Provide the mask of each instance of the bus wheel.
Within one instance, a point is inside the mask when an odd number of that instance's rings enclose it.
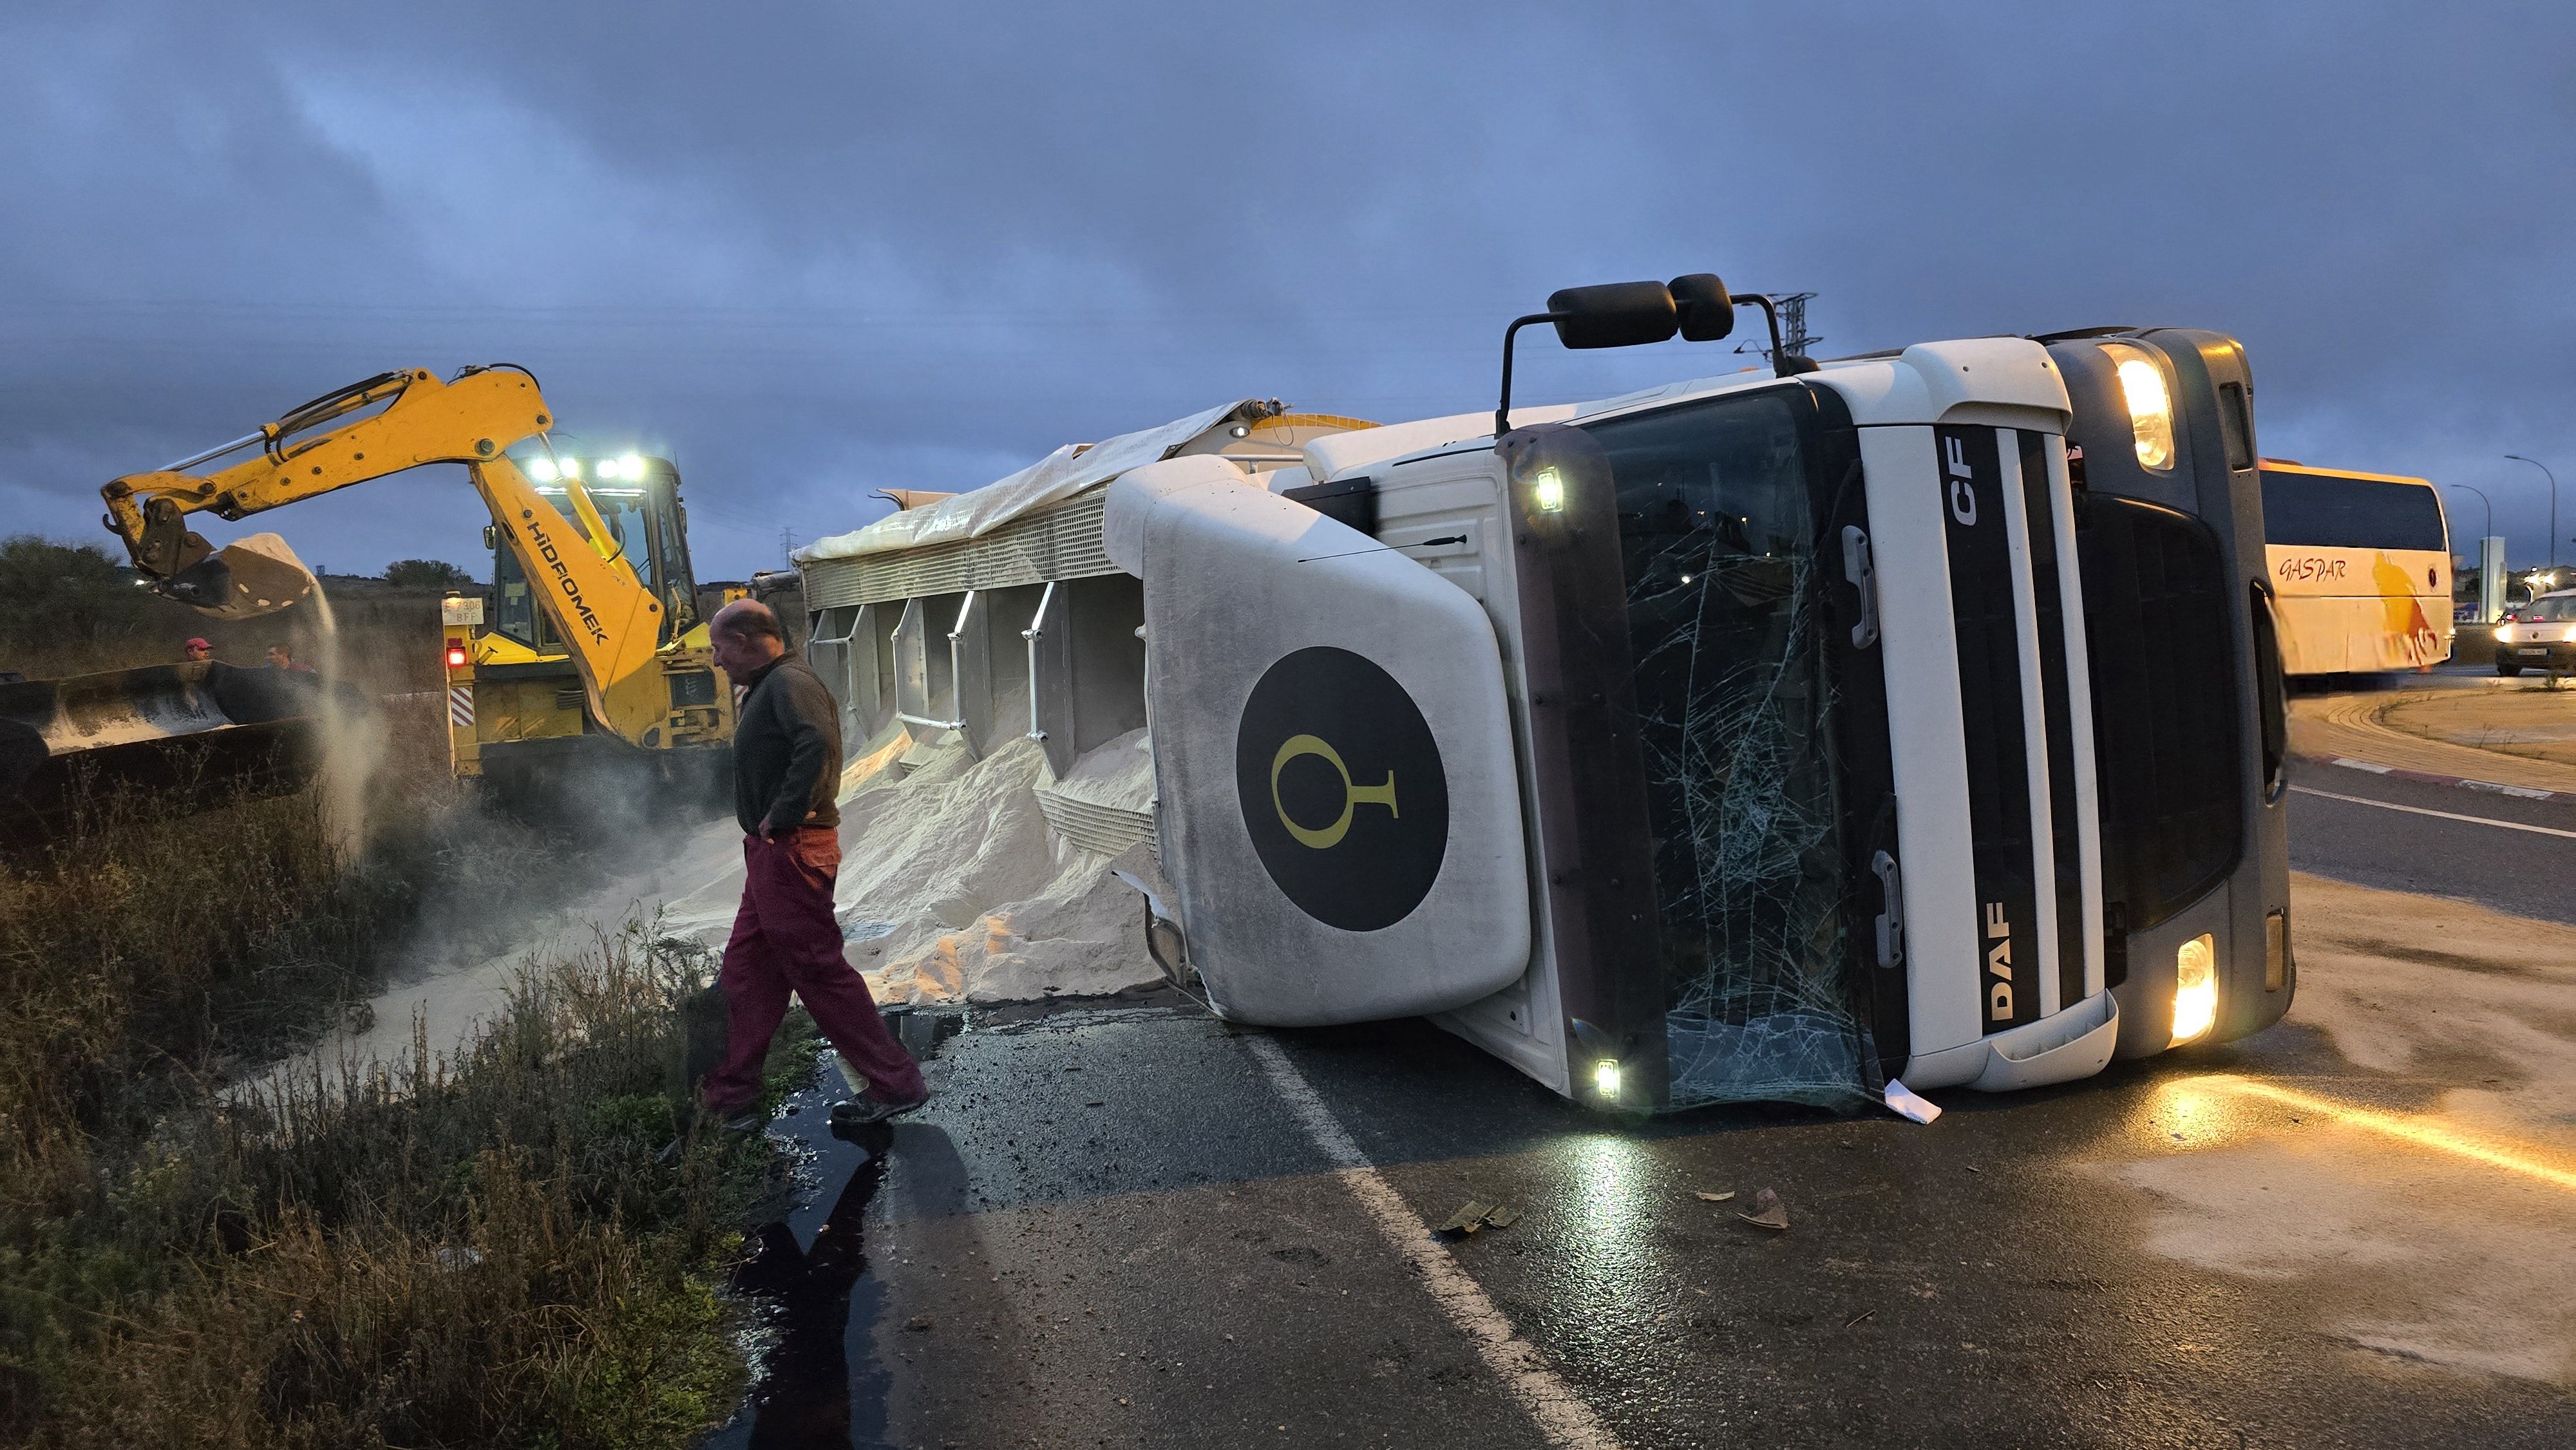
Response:
[[[2522,668],[2521,664],[2498,659],[2495,667],[2498,675],[2505,677],[2515,677],[2521,673]]]

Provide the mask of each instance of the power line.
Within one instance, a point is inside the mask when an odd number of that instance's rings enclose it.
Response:
[[[1808,332],[1805,317],[1806,303],[1819,295],[1812,291],[1773,297],[1782,325],[1781,347],[1791,356],[1813,356],[1813,347],[1824,339]],[[1758,339],[1734,348],[1736,354],[1756,354],[1777,365],[1770,348]]]

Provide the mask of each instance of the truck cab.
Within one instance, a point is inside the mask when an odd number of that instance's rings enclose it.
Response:
[[[2215,409],[2228,380],[2245,396],[2241,349],[2162,334],[2114,340],[2164,369],[2166,416],[2139,413],[2099,339],[1959,339],[1792,372],[1690,380],[1586,406],[1522,410],[1500,434],[1471,415],[1340,434],[1307,445],[1300,484],[1278,493],[1185,457],[1133,470],[1110,484],[1103,543],[1142,581],[1162,857],[1199,977],[1221,1014],[1283,1026],[1426,1013],[1555,1090],[1602,1107],[1660,1109],[1758,1098],[1850,1108],[1904,1085],[2002,1090],[2084,1078],[2121,1055],[2240,1035],[2277,1019],[2291,995],[2274,696],[2262,693],[2260,509]],[[2144,482],[2102,462],[2151,425],[2170,429],[2172,462]],[[2094,482],[2091,498],[2069,466],[2071,429]]]

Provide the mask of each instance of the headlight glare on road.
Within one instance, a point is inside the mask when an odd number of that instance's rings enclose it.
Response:
[[[1597,1091],[1605,1099],[1616,1101],[1621,1093],[1621,1066],[1616,1060],[1604,1059],[1596,1064],[1594,1083]]]
[[[2169,1045],[2180,1045],[2208,1033],[2215,1020],[2217,1005],[2217,987],[2213,936],[2205,933],[2182,944],[2177,953],[2175,1001]]]

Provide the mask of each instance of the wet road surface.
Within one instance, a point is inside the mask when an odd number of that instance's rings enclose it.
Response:
[[[2576,929],[2497,916],[2468,901],[2566,921],[2571,841],[2303,794],[2293,801],[2294,857],[2299,883],[2301,996],[2287,1023],[2248,1041],[2119,1067],[2090,1082],[2003,1098],[1945,1092],[1937,1125],[1759,1109],[1708,1111],[1631,1127],[1576,1109],[1421,1021],[1310,1033],[1239,1033],[1194,1011],[1129,1007],[980,1022],[932,1064],[936,1101],[866,1152],[828,1141],[814,1166],[818,1191],[777,1254],[785,1325],[760,1423],[731,1426],[716,1445],[1728,1445],[1950,1444],[2495,1446],[2576,1444],[2576,990]],[[2306,772],[2309,788],[2466,815],[2553,825],[2564,817],[2450,788]],[[1506,1203],[1521,1219],[1424,1252],[1428,1230],[1470,1200]],[[1760,1187],[1781,1195],[1791,1227],[1773,1232],[1735,1217]],[[858,1219],[865,1272],[815,1245],[846,1231]],[[776,1132],[820,1131],[822,1090]]]

